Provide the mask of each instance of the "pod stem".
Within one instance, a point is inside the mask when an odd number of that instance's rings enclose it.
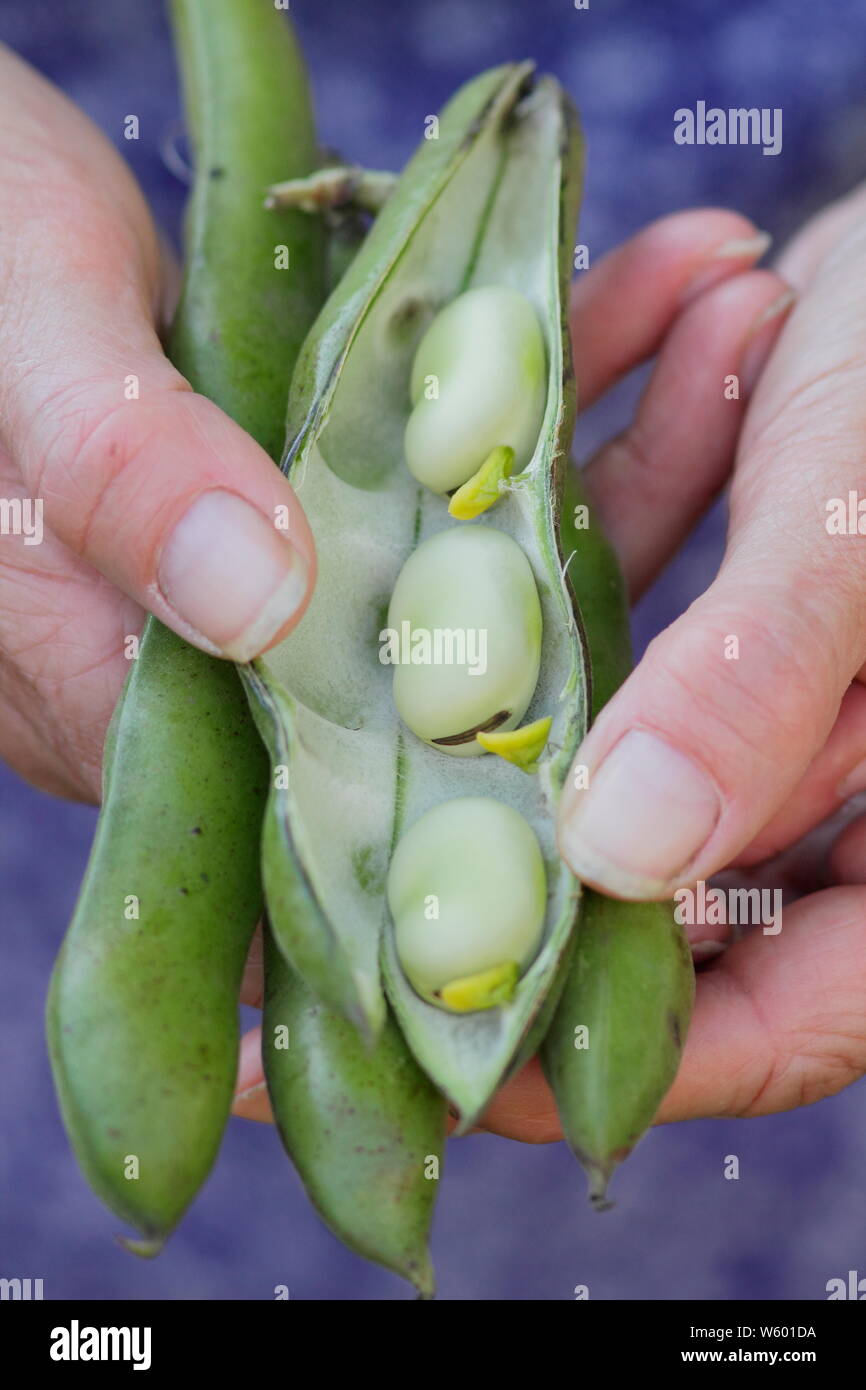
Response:
[[[306,177],[287,180],[270,186],[267,191],[264,206],[269,209],[289,208],[312,214],[319,214],[337,209],[352,208],[373,214],[378,213],[392,192],[398,177],[389,171],[366,170],[357,166],[339,165],[318,170]]]

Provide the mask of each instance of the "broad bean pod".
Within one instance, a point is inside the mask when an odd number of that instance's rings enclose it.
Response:
[[[105,743],[103,806],[79,900],[52,978],[46,1023],[53,1071],[67,1132],[85,1175],[100,1198],[143,1236],[129,1247],[144,1255],[156,1253],[202,1184],[214,1161],[229,1113],[237,1068],[239,987],[247,950],[262,904],[257,837],[267,792],[268,768],[233,667],[191,647],[150,618]],[[271,5],[230,0],[174,0],[173,15],[196,165],[187,226],[187,275],[170,342],[170,355],[195,388],[210,396],[278,458],[289,370],[322,295],[323,235],[320,227],[297,213],[268,214],[261,205],[264,187],[285,171],[308,172],[318,157],[303,68],[292,32]],[[291,244],[295,276],[275,267],[274,245]]]

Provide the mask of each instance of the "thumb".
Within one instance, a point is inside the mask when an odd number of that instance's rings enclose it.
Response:
[[[162,356],[157,342],[117,348],[105,344],[97,361],[76,352],[72,371],[54,365],[48,396],[33,382],[13,400],[14,453],[31,496],[42,499],[44,520],[57,537],[184,638],[208,652],[246,662],[273,642],[303,613],[314,572],[313,539],[292,488],[258,444],[203,396],[196,395]],[[138,377],[139,400],[124,400],[124,382]]]
[[[652,643],[637,669],[600,715],[579,751],[561,801],[559,827],[559,849],[577,875],[611,895],[629,899],[668,898],[677,887],[708,878],[735,857],[789,797],[831,732],[843,694],[862,660],[862,634],[856,633],[856,617],[841,601],[827,599],[833,588],[829,574],[809,573],[809,560],[794,548],[786,557],[763,547],[756,554],[746,545],[726,562],[713,586]]]
[[[194,393],[164,357],[154,330],[131,311],[127,320],[106,324],[87,303],[88,347],[82,352],[74,306],[67,301],[40,330],[53,345],[52,355],[7,393],[6,439],[32,497],[42,500],[44,521],[63,542],[187,640],[209,652],[246,662],[277,639],[303,612],[314,573],[314,550],[309,528],[291,488],[264,451],[210,401]]]
[[[0,229],[0,274],[3,284],[3,314],[0,323],[0,443],[13,458],[28,496],[41,502],[43,521],[62,542],[183,637],[211,653],[245,662],[279,638],[303,611],[314,575],[314,549],[308,526],[292,490],[265,452],[215,405],[195,393],[164,356],[154,325],[159,299],[157,241],[140,193],[122,161],[85,117],[25,65],[0,49],[0,114],[13,133],[14,157],[0,151],[7,214]]]
[[[577,757],[589,770],[588,786],[571,776],[560,806],[559,847],[576,874],[617,897],[660,898],[729,864],[784,805],[831,733],[845,693],[866,659],[866,621],[862,603],[866,565],[859,525],[830,523],[863,477],[864,336],[866,236],[860,227],[820,272],[812,291],[793,309],[749,409],[732,487],[727,556],[713,585],[650,646],[639,667],[599,717]]]

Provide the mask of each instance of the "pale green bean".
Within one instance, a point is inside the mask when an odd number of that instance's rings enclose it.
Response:
[[[536,448],[547,394],[544,340],[534,307],[522,293],[509,287],[487,285],[462,293],[436,316],[421,341],[412,365],[410,392],[413,409],[406,427],[404,444],[407,463],[415,477],[436,493],[445,494],[466,483],[496,447],[506,445],[514,450],[516,472],[526,466]]]
[[[400,840],[392,858],[388,878],[388,903],[395,925],[397,954],[409,980],[422,997],[458,1012],[490,1007],[509,998],[520,976],[536,954],[542,936],[546,903],[546,875],[540,847],[531,827],[515,809],[490,797],[463,797],[441,803],[420,817]]]
[[[394,661],[394,699],[401,718],[418,737],[449,754],[472,757],[484,751],[475,736],[479,730],[511,730],[522,720],[537,685],[541,655],[542,620],[540,603],[531,567],[520,546],[505,533],[483,525],[465,525],[443,530],[419,546],[403,567],[393,591],[380,659]]]

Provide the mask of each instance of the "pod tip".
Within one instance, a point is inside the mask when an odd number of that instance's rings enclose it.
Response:
[[[585,1171],[588,1182],[588,1198],[593,1211],[602,1212],[611,1209],[615,1204],[608,1196],[608,1187],[616,1165],[616,1161],[601,1162],[588,1160],[581,1156],[580,1161]]]
[[[409,1266],[405,1272],[405,1276],[415,1289],[417,1301],[434,1301],[436,1295],[435,1278],[432,1263],[426,1249],[421,1259],[411,1261]]]
[[[478,1115],[478,1109],[461,1109],[456,1106],[452,1109],[449,1105],[449,1111],[455,1123],[451,1136],[455,1138],[462,1137],[470,1133],[477,1123]]]
[[[598,1190],[590,1190],[589,1198],[592,1209],[596,1212],[603,1212],[612,1209],[616,1203],[607,1197],[606,1185]]]
[[[167,1237],[163,1236],[155,1236],[138,1239],[121,1236],[116,1236],[117,1241],[123,1248],[141,1258],[149,1259],[155,1257],[161,1252]]]

